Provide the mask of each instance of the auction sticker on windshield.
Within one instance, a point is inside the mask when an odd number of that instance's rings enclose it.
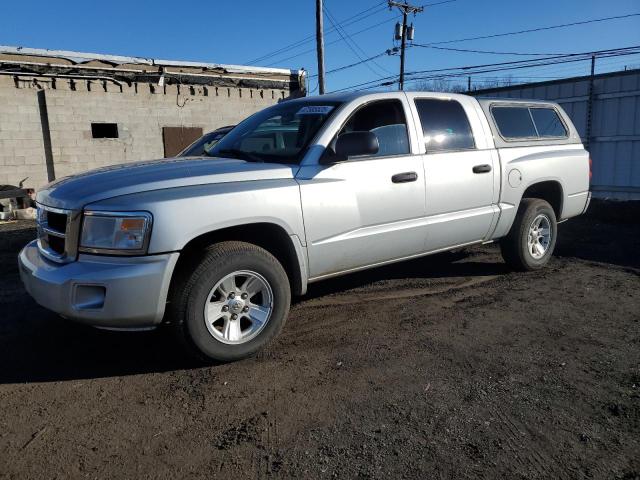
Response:
[[[295,114],[300,115],[325,115],[329,113],[334,107],[332,106],[304,106]]]

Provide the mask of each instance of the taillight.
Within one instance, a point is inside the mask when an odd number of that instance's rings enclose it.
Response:
[[[590,181],[593,175],[592,170],[592,160],[590,156],[589,158],[589,177]]]

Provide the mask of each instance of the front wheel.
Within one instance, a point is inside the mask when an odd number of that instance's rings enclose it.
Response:
[[[542,199],[524,198],[521,202],[513,224],[507,236],[500,241],[502,255],[507,264],[518,270],[533,270],[541,268],[548,263],[555,247],[557,236],[557,223],[555,213],[549,203]]]
[[[172,307],[175,326],[184,343],[191,352],[202,359],[227,362],[242,359],[255,353],[262,348],[282,330],[288,314],[291,297],[288,278],[281,264],[267,251],[254,245],[242,242],[221,242],[210,247],[199,260],[191,263],[195,268],[191,271],[185,268],[174,290]]]

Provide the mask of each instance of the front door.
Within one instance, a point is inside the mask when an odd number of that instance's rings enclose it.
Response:
[[[330,165],[310,165],[302,167],[297,176],[300,186],[308,253],[310,275],[312,279],[410,256],[423,251],[425,242],[425,187],[421,155],[412,155],[405,112],[406,100],[394,99],[369,102],[355,111],[339,130],[338,135],[352,131],[370,131],[376,134],[379,142],[379,152],[371,156],[350,158],[346,161]]]

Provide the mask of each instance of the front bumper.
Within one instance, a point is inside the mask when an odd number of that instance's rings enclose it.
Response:
[[[40,305],[65,317],[95,326],[121,329],[151,327],[162,322],[171,277],[179,255],[175,253],[135,257],[109,257],[93,255],[80,255],[77,261],[65,264],[58,264],[45,259],[39,253],[36,241],[31,241],[19,254],[20,275],[27,291]]]

